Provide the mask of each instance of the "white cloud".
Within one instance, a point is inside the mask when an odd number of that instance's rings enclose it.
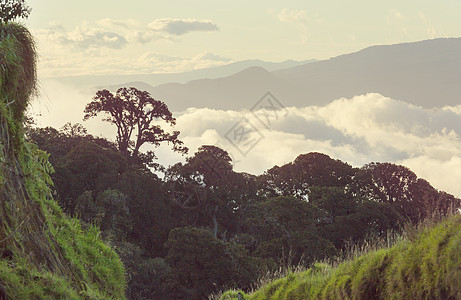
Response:
[[[391,162],[405,165],[437,187],[461,197],[461,170],[461,151],[461,107],[448,107],[436,110],[425,109],[376,94],[369,94],[346,99],[339,99],[323,107],[287,108],[288,116],[273,119],[271,129],[266,129],[250,111],[226,111],[207,109],[189,109],[178,116],[178,128],[191,144],[197,147],[205,143],[216,143],[231,153],[236,161],[236,170],[258,174],[276,164],[280,165],[292,161],[299,154],[315,151],[322,152],[356,166],[361,166],[372,161]],[[243,116],[248,119],[264,137],[244,157],[226,138],[226,134]],[[220,135],[213,134],[213,139],[205,138],[203,134],[210,130]]]
[[[317,151],[359,167],[370,162],[390,162],[407,166],[420,177],[426,179],[435,187],[461,197],[461,113],[461,106],[447,107],[440,109],[425,109],[376,94],[368,94],[348,99],[338,99],[323,107],[311,106],[300,108],[289,107],[286,114],[271,115],[271,128],[266,128],[249,110],[235,111],[227,111],[204,108],[191,108],[173,115],[178,119],[174,130],[180,130],[180,137],[190,149],[192,155],[201,145],[208,144],[216,145],[230,152],[236,170],[259,174],[275,165],[280,165],[293,161],[299,154]],[[47,80],[42,86],[49,97],[48,108],[39,110],[43,115],[40,120],[42,126],[51,125],[59,129],[66,121],[81,122],[84,105],[90,101],[91,94],[78,94]],[[262,135],[262,139],[244,155],[235,147],[246,147],[233,138],[232,129],[244,117],[259,132],[252,132],[253,136]],[[160,164],[169,165],[185,158],[172,152],[169,146],[163,146],[156,151]],[[83,124],[94,134],[112,137],[115,129],[97,120]]]
[[[150,27],[132,19],[120,20],[105,18],[92,22],[82,22],[77,26],[71,29],[65,28],[60,22],[50,22],[48,28],[33,32],[37,40],[38,49],[40,54],[38,72],[40,77],[54,77],[75,75],[130,74],[153,73],[181,72],[221,65],[230,61],[229,59],[207,51],[188,57],[173,57],[159,53],[141,52],[150,50],[149,43],[154,42],[158,45],[181,42],[177,39],[177,34],[200,30],[214,30],[215,25],[208,21],[202,21],[185,19],[180,22],[172,22],[171,28],[167,26],[169,22],[153,22]],[[164,31],[155,31],[161,29],[159,24],[166,26]]]
[[[207,51],[206,51],[202,53],[201,53],[195,57],[194,56],[194,60],[199,61],[203,60],[204,61],[215,61],[228,62],[231,60],[228,58],[222,57],[220,56]]]
[[[307,25],[308,21],[307,12],[304,10],[300,10],[284,8],[277,14],[279,21],[287,23],[292,23],[296,24],[300,33],[300,38],[302,43],[306,43],[309,36],[308,27]]]
[[[203,68],[214,67],[229,63],[231,59],[219,56],[209,52],[205,52],[189,57],[170,56],[154,52],[146,52],[136,57],[130,56],[119,56],[113,52],[109,54],[100,48],[91,48],[87,50],[73,53],[71,61],[67,56],[52,55],[48,56],[42,55],[39,60],[38,69],[39,76],[43,78],[56,77],[74,75],[100,75],[115,74],[119,75],[126,74],[143,74],[162,73],[183,72]]]
[[[148,28],[153,31],[166,32],[173,35],[182,35],[194,31],[217,31],[218,29],[216,24],[209,20],[183,19],[161,18],[163,19],[157,19],[148,24]]]
[[[118,27],[129,30],[132,29],[136,28],[140,26],[137,21],[133,20],[134,19],[117,20],[109,18],[105,18],[97,21],[95,23],[104,28],[111,28]]]
[[[98,48],[102,47],[114,49],[119,49],[124,48],[127,44],[127,40],[121,35],[115,32],[105,30],[101,28],[92,28],[85,23],[80,26],[77,26],[73,31],[67,31],[61,26],[54,25],[48,29],[40,31],[39,34],[41,38],[50,42],[59,44],[64,46],[81,49]]]
[[[422,12],[418,12],[418,16],[423,23],[425,27],[426,33],[428,38],[435,38],[437,34],[436,30],[432,23],[431,19],[424,13]]]
[[[395,9],[391,9],[388,14],[386,18],[387,25],[388,24],[398,23],[404,19],[405,19],[404,15],[399,11]]]
[[[295,10],[297,9],[291,10],[287,8],[283,8],[277,15],[279,20],[283,22],[306,22],[307,20],[307,12],[304,10]]]

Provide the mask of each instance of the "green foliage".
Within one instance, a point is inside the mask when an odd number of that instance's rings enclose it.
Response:
[[[166,124],[175,125],[176,120],[172,115],[165,103],[152,98],[148,92],[139,90],[133,87],[127,88],[123,87],[118,89],[115,95],[105,89],[97,92],[92,102],[88,103],[85,108],[85,113],[84,120],[94,117],[100,113],[104,113],[107,117],[103,120],[115,125],[117,129],[116,141],[119,149],[124,155],[133,159],[135,163],[139,163],[140,156],[139,155],[140,147],[145,143],[149,143],[157,147],[163,142],[171,143],[173,146],[173,150],[182,153],[187,153],[188,149],[183,146],[183,142],[178,139],[179,131],[175,131],[172,133],[165,132],[155,121],[163,120]],[[136,137],[132,139],[132,135],[136,133]]]
[[[30,12],[30,8],[27,7],[24,0],[2,0],[0,3],[0,23],[5,22],[3,23],[7,23],[16,19],[17,18],[26,18],[28,17]]]
[[[311,203],[291,197],[275,197],[263,201],[259,201],[247,207],[246,219],[244,225],[250,233],[254,235],[259,242],[255,250],[255,255],[271,258],[277,261],[282,257],[291,255],[289,263],[296,265],[299,263],[310,263],[316,260],[327,257],[333,254],[335,249],[331,243],[320,235],[316,225],[317,221],[314,217],[314,210]]]
[[[342,187],[346,186],[351,180],[356,171],[351,166],[339,160],[335,160],[324,154],[314,152],[300,155],[292,162],[280,167],[275,166],[264,173],[259,179],[261,192],[269,196],[292,196],[305,199],[309,191],[309,188],[313,186]]]
[[[248,288],[251,283],[255,281],[259,274],[260,267],[263,262],[261,259],[253,258],[240,246],[230,243],[225,243],[214,238],[210,232],[194,228],[177,228],[170,231],[170,235],[166,245],[169,250],[166,259],[171,267],[171,271],[168,276],[165,289],[169,290],[171,295],[176,298],[193,299],[201,299],[205,298],[210,294],[219,290],[225,287],[235,287],[238,285]]]
[[[420,229],[419,233],[409,240],[403,241],[390,248],[372,251],[348,261],[342,263],[334,268],[324,264],[316,264],[306,271],[299,273],[290,273],[285,277],[271,282],[249,295],[245,295],[245,299],[459,299],[461,295],[461,216],[457,215],[438,224]],[[228,291],[219,299],[237,299],[237,293],[233,291]]]
[[[36,87],[36,64],[35,45],[32,37],[29,31],[21,25],[13,23],[4,24],[0,22],[0,101],[6,105],[15,120],[22,121],[25,110],[29,102],[30,97],[34,94]]]

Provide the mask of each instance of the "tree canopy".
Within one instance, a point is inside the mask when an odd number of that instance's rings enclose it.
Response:
[[[156,121],[163,121],[171,126],[175,125],[176,120],[164,102],[156,100],[146,91],[141,91],[133,87],[128,88],[124,87],[118,89],[115,95],[106,89],[98,91],[92,102],[88,103],[85,108],[84,121],[96,116],[100,113],[104,113],[107,116],[103,120],[115,125],[117,129],[116,142],[119,150],[127,157],[133,158],[135,162],[143,158],[139,152],[142,145],[149,143],[157,147],[163,142],[173,143],[173,150],[182,153],[187,153],[188,149],[183,146],[183,142],[178,139],[180,131],[166,132]],[[155,157],[151,151],[147,159],[151,159]]]
[[[294,264],[309,266],[314,262],[337,256],[352,243],[360,243],[369,237],[385,237],[388,231],[399,231],[403,223],[410,221],[416,223],[436,211],[444,214],[459,206],[461,201],[453,196],[436,190],[426,181],[419,178],[407,168],[392,164],[372,163],[358,169],[320,153],[301,154],[294,162],[271,169],[259,176],[234,171],[230,154],[216,146],[204,145],[183,162],[168,168],[164,178],[160,178],[143,165],[130,163],[130,158],[123,155],[116,144],[88,135],[80,124],[68,124],[59,130],[51,128],[28,129],[27,136],[50,154],[56,173],[51,175],[56,188],[55,195],[68,214],[75,215],[86,222],[99,225],[102,231],[101,236],[115,247],[127,268],[128,288],[127,295],[129,299],[155,298],[162,299],[201,299],[224,288],[240,287],[246,290],[263,274]],[[133,144],[127,153],[132,154]]]
[[[25,4],[25,0],[1,0],[0,3],[0,23],[7,23],[14,20],[18,18],[26,18],[29,16],[31,9]]]

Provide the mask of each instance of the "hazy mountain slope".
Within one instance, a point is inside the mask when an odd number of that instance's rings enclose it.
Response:
[[[324,61],[314,62],[282,70],[271,72],[258,68],[251,68],[227,77],[211,80],[198,80],[183,85],[177,84],[165,84],[149,90],[154,96],[167,102],[173,110],[184,109],[191,106],[224,109],[242,109],[249,108],[263,96],[265,92],[271,91],[277,99],[286,106],[322,105],[341,97],[348,97],[373,92],[424,107],[437,107],[461,104],[461,38],[455,39],[436,39],[419,42],[384,46],[374,46],[355,53],[340,56]]]
[[[393,98],[402,100],[425,107],[431,107],[461,104],[461,38],[456,39],[438,39],[386,46],[373,46],[352,54],[344,55],[328,60],[274,72],[278,76],[295,84],[301,88],[305,97],[304,102],[321,104],[340,97],[349,97],[370,92],[376,92]]]
[[[244,60],[216,67],[206,68],[180,73],[137,74],[131,75],[97,75],[75,76],[59,77],[54,79],[60,82],[80,88],[85,89],[92,87],[99,87],[120,85],[131,82],[143,82],[149,85],[154,86],[167,83],[185,83],[194,80],[206,78],[212,79],[229,76],[250,67],[257,66],[265,68],[267,70],[272,71],[280,69],[284,69],[305,64],[316,60],[297,61],[289,60],[282,62],[267,62],[259,60]]]
[[[192,81],[186,84],[169,84],[161,85],[151,90],[151,93],[157,98],[167,102],[170,108],[174,110],[180,110],[189,107],[206,107],[224,109],[250,109],[252,105],[260,99],[266,91],[270,90],[274,93],[283,94],[291,94],[297,90],[293,85],[260,67],[252,67],[228,77],[216,79],[205,79]]]

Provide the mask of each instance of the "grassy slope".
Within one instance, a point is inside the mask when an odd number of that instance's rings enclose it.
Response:
[[[249,295],[242,293],[245,299],[461,299],[461,216],[457,215],[430,228],[423,228],[414,238],[401,242],[390,248],[370,252],[342,263],[338,267],[333,268],[325,264],[317,264],[312,268],[300,273],[290,273],[285,277],[273,281]],[[237,291],[228,291],[219,299],[237,299]]]
[[[53,170],[47,159],[48,155],[33,145],[24,142],[22,124],[24,111],[35,88],[35,53],[31,36],[23,26],[12,23],[4,25],[0,23],[0,255],[0,298],[19,299],[124,299],[126,285],[123,265],[115,252],[101,241],[98,229],[93,227],[84,228],[78,220],[66,216],[53,198],[49,187],[52,183],[48,173]]]

